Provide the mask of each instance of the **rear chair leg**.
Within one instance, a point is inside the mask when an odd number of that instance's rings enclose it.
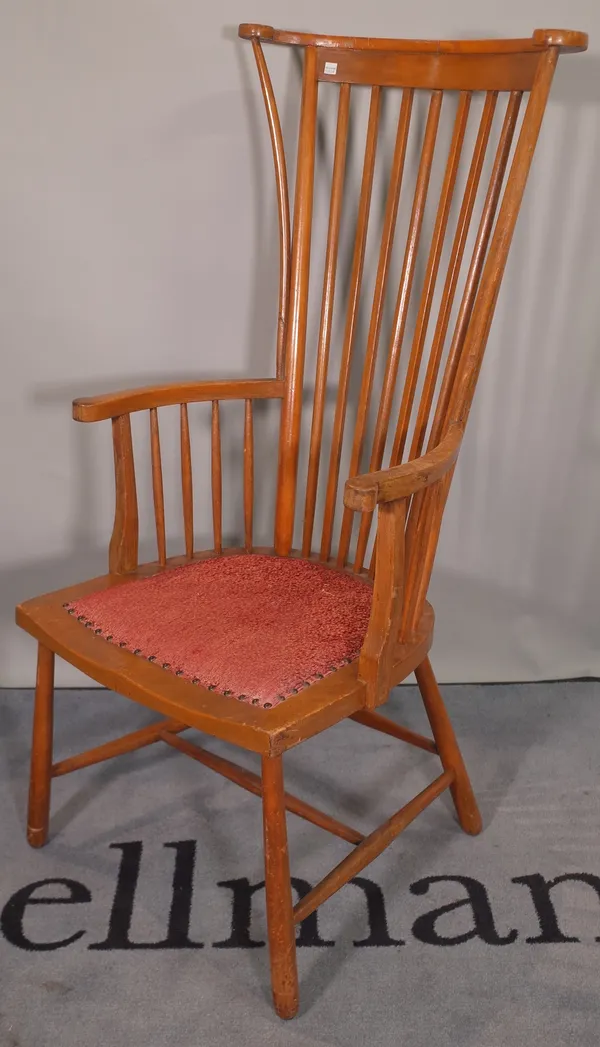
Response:
[[[41,847],[47,842],[49,819],[53,739],[54,656],[54,652],[39,643],[33,727],[27,835],[28,841],[32,847]]]
[[[475,836],[482,831],[482,821],[469,777],[446,709],[434,673],[427,657],[416,670],[415,674],[438,751],[444,770],[454,772],[455,778],[451,791],[459,822],[464,831]]]
[[[287,839],[282,760],[281,756],[264,756],[262,760],[264,849],[266,904],[272,990],[275,1009],[279,1017],[289,1020],[296,1015],[298,1008],[298,982],[296,960],[296,941]]]

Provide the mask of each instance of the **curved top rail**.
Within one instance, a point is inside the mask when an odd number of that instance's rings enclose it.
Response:
[[[586,51],[588,44],[588,35],[582,31],[563,29],[536,29],[530,38],[514,39],[494,39],[422,40],[332,36],[284,30],[261,24],[244,23],[239,26],[238,34],[241,38],[286,45],[324,47],[329,49],[371,51],[394,51],[406,53],[435,54],[503,54],[536,52],[556,46],[562,53]]]

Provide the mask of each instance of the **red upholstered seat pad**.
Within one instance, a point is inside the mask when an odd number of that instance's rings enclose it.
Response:
[[[358,657],[369,619],[372,587],[362,579],[305,560],[242,554],[195,562],[90,594],[67,607],[80,621],[106,639],[156,663],[168,671],[226,695],[268,709]]]

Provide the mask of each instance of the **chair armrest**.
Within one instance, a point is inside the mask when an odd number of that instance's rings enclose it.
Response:
[[[406,498],[436,482],[449,471],[457,459],[463,436],[463,430],[457,423],[453,423],[445,436],[435,448],[419,458],[401,465],[384,470],[364,474],[350,479],[346,482],[344,494],[344,503],[347,508],[358,511],[371,512],[380,504]]]
[[[284,394],[284,381],[277,379],[243,379],[179,383],[143,387],[91,397],[82,397],[73,401],[73,417],[76,421],[93,422],[129,414],[133,412],[166,406],[194,402],[253,399],[281,399]]]

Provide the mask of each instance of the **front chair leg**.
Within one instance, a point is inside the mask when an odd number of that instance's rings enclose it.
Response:
[[[451,791],[460,824],[464,831],[475,836],[482,831],[482,821],[473,790],[453,729],[428,657],[415,671],[417,681],[438,751],[444,770],[454,772],[455,778]]]
[[[287,838],[282,761],[282,756],[264,756],[262,762],[264,850],[266,904],[272,990],[275,1009],[280,1018],[289,1019],[296,1015],[298,1008],[298,983],[296,959],[296,944]]]
[[[50,802],[53,741],[54,656],[54,652],[39,643],[33,726],[27,835],[28,841],[32,847],[42,847],[46,842],[48,833]]]

